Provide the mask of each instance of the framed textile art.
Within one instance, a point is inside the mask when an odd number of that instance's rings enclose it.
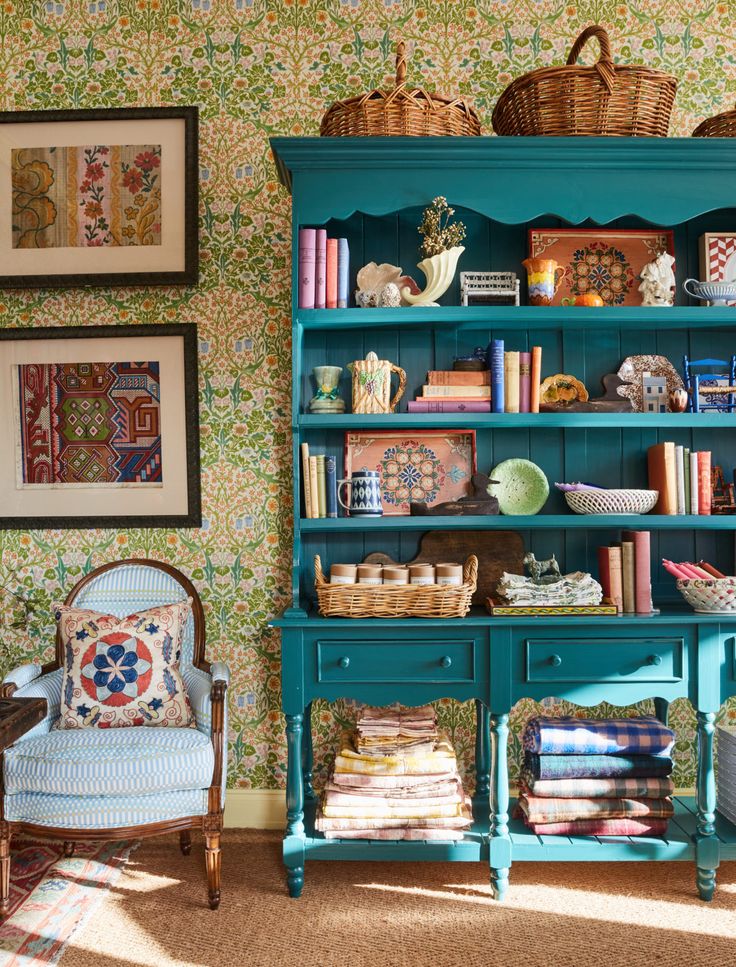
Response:
[[[181,527],[201,525],[199,459],[199,435],[196,325],[190,324],[0,329],[0,529],[104,527]]]
[[[657,229],[561,229],[533,228],[529,231],[529,256],[555,260],[563,271],[551,304],[560,305],[562,300],[591,293],[598,294],[606,305],[641,305],[641,296],[638,290],[642,268],[664,250],[674,256],[674,234],[671,230]]]
[[[0,285],[6,288],[93,285],[194,284],[198,281],[198,109],[194,107],[166,107],[0,113]]]
[[[354,471],[364,468],[379,471],[384,516],[409,515],[411,501],[424,501],[430,506],[467,495],[472,476],[476,469],[476,444],[475,431],[419,430],[401,432],[389,430],[383,431],[349,432],[345,434],[345,477],[349,478]]]
[[[705,233],[700,238],[700,266],[701,280],[709,282],[736,282],[736,232],[728,233]],[[728,305],[736,305],[735,301],[728,301]]]

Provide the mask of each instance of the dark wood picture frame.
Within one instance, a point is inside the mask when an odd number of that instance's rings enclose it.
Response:
[[[171,323],[173,324],[39,327],[26,329],[8,328],[0,329],[0,351],[5,340],[61,340],[169,336],[180,336],[182,340],[184,377],[183,400],[185,411],[185,435],[187,498],[187,510],[184,514],[68,516],[0,516],[0,530],[112,528],[119,529],[200,527],[202,522],[201,507],[198,357],[197,326],[193,323]],[[5,414],[4,419],[12,419],[11,414]]]
[[[0,112],[0,124],[87,122],[101,121],[172,120],[180,119],[184,125],[184,265],[182,270],[72,273],[41,275],[0,275],[0,289],[15,288],[42,288],[94,286],[170,285],[174,284],[197,285],[199,278],[198,194],[199,177],[198,160],[198,122],[199,112],[197,106],[173,106],[165,107],[106,108],[83,110],[57,110]],[[87,250],[80,247],[81,256]]]

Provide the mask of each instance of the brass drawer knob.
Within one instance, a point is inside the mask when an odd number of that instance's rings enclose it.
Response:
[[[548,662],[551,666],[555,667],[559,667],[562,663],[562,659],[558,654],[554,654],[549,657]]]
[[[344,656],[339,658],[338,663],[341,668],[346,669],[350,666],[350,657]]]
[[[440,660],[440,665],[444,668],[448,668],[452,665],[452,661],[451,657],[447,656],[443,656]]]

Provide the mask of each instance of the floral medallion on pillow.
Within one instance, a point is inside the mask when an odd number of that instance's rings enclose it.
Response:
[[[191,708],[179,670],[181,645],[191,606],[191,599],[177,603],[155,607],[123,618],[59,604],[53,606],[64,652],[61,713],[56,729],[71,729],[87,727],[108,728],[131,726],[187,727],[194,724]]]

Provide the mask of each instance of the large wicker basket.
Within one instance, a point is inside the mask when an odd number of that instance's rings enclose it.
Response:
[[[396,87],[392,90],[377,89],[333,104],[323,117],[320,129],[321,136],[480,136],[480,121],[471,104],[463,98],[451,98],[428,92],[422,88],[411,88],[406,86],[406,68],[405,45],[401,41],[397,46],[396,69]]]
[[[500,96],[492,116],[493,130],[500,135],[575,136],[666,136],[678,82],[674,76],[642,66],[614,64],[608,34],[602,26],[594,25],[585,29],[573,44],[566,65],[537,69],[513,81]],[[580,66],[575,63],[583,47],[592,36],[600,42],[600,58],[594,66]]]
[[[692,137],[736,137],[736,110],[730,110],[704,120],[696,127],[692,133]]]
[[[315,583],[319,613],[323,616],[333,616],[359,618],[374,617],[389,618],[400,617],[452,618],[465,616],[470,609],[472,596],[477,586],[478,561],[476,555],[470,555],[464,565],[462,585],[454,586],[430,585],[405,585],[399,586],[385,585],[331,584],[325,580],[319,555],[314,555]]]

